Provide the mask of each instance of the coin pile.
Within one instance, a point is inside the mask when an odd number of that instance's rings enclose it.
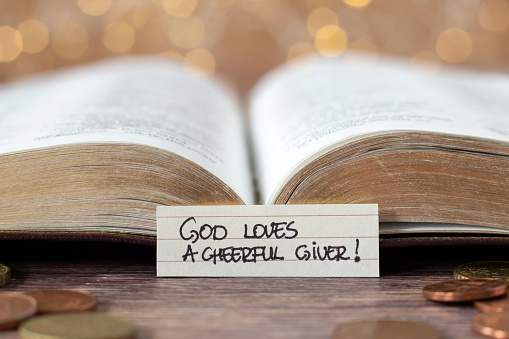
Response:
[[[475,307],[482,312],[473,319],[472,326],[474,331],[488,337],[497,338],[509,338],[509,297],[508,293],[509,271],[509,262],[499,262],[474,262],[457,267],[454,272],[454,280],[448,280],[428,285],[423,288],[423,295],[430,300],[449,303],[474,302]],[[339,324],[332,333],[332,339],[362,339],[381,338],[402,339],[411,338],[415,339],[426,338],[440,339],[442,335],[439,331],[430,325],[422,323],[410,321],[384,320],[363,320]]]
[[[8,292],[0,293],[0,330],[10,329],[18,327],[19,334],[23,339],[46,338],[104,338],[127,339],[134,338],[136,331],[135,325],[129,320],[116,316],[109,315],[105,313],[93,313],[97,305],[97,300],[95,296],[87,292],[74,290],[67,290],[49,289],[31,291],[24,293],[14,293]],[[0,288],[10,281],[10,270],[7,266],[0,264]]]
[[[472,327],[474,331],[485,336],[495,338],[509,338],[509,299],[508,295],[509,267],[509,262],[477,262],[465,264],[456,268],[454,272],[454,280],[445,281],[429,285],[423,288],[423,294],[427,299],[440,302],[465,302],[474,301],[475,307],[483,313],[475,316],[472,322]]]
[[[480,279],[450,280],[436,283],[423,287],[423,295],[430,300],[442,302],[464,302],[494,298],[503,295],[507,293],[508,286],[506,282],[500,279],[493,279],[484,278]]]

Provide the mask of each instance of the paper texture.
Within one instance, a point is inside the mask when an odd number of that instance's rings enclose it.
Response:
[[[3,86],[0,95],[0,122],[2,126],[0,133],[0,152],[5,153],[65,144],[89,142],[137,143],[164,149],[185,157],[209,171],[235,190],[246,203],[252,203],[253,197],[245,143],[244,126],[238,104],[233,96],[228,95],[227,90],[211,79],[195,78],[186,73],[176,64],[163,59],[146,57],[118,59],[56,72],[47,77],[41,75],[25,82]]]
[[[158,206],[157,211],[157,276],[217,276],[304,277],[379,277],[379,257],[378,206],[372,205],[273,205],[239,206]]]
[[[309,163],[311,157],[316,157],[344,143],[366,135],[394,131],[426,131],[495,139],[509,142],[509,118],[507,114],[509,83],[507,77],[469,72],[450,72],[438,75],[420,73],[407,68],[400,62],[381,61],[379,65],[367,66],[349,64],[342,59],[324,60],[298,69],[290,68],[281,68],[270,74],[258,84],[251,101],[251,130],[257,162],[258,177],[263,203],[272,203],[282,184],[299,169],[299,165]]]

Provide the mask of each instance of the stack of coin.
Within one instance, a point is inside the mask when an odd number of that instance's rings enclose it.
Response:
[[[508,285],[505,280],[486,278],[472,278],[474,279],[450,280],[436,283],[423,287],[423,294],[427,299],[440,302],[468,302],[488,299],[507,295]],[[473,328],[477,332],[485,334],[490,333],[486,329],[486,324],[490,324],[484,318],[480,319],[475,318]]]
[[[455,280],[450,280],[428,285],[423,288],[423,295],[430,300],[442,302],[467,302],[474,301],[475,307],[483,313],[476,316],[472,322],[472,327],[475,332],[493,338],[509,338],[509,299],[508,295],[509,269],[509,262],[476,262],[462,265],[457,267],[454,271],[454,276]]]
[[[97,307],[97,298],[88,292],[73,290],[47,289],[49,290],[36,290],[23,293],[0,293],[0,330],[10,329],[18,327],[19,334],[23,339],[47,338],[104,338],[127,339],[134,338],[136,334],[135,325],[129,320],[123,318],[102,313],[92,313]],[[9,267],[0,264],[0,288],[10,281],[11,276]],[[44,314],[35,317],[36,314]]]
[[[97,307],[97,300],[95,296],[87,292],[74,290],[67,290],[49,289],[47,290],[38,290],[26,292],[24,295],[35,300],[37,305],[37,313],[45,315],[37,316],[21,323],[18,330],[21,337],[25,339],[32,339],[44,337],[53,338],[104,338],[127,339],[133,338],[136,332],[136,328],[132,322],[123,318],[102,313],[91,313]]]
[[[498,279],[479,278],[479,279],[450,280],[436,283],[423,287],[423,295],[430,300],[444,302],[465,302],[492,298],[501,296],[507,294],[508,286],[504,280]]]
[[[483,335],[494,338],[509,338],[509,298],[507,293],[496,298],[485,300],[479,300],[474,302],[475,307],[482,312],[484,312],[473,318],[472,325],[473,330]],[[500,279],[509,282],[509,262],[505,261],[486,261],[484,262],[477,262],[469,263],[456,267],[454,271],[454,277],[461,280],[465,279],[486,278]]]

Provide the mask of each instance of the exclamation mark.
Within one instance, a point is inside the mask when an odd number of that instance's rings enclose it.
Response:
[[[354,260],[356,261],[354,262],[360,262],[361,259],[359,255],[358,257],[359,240],[360,239],[356,239],[356,248],[355,252],[356,256]]]

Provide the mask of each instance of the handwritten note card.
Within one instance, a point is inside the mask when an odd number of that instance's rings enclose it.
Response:
[[[379,277],[379,256],[378,209],[377,205],[258,205],[254,206],[158,206],[157,211],[157,276],[252,276],[275,277]]]

